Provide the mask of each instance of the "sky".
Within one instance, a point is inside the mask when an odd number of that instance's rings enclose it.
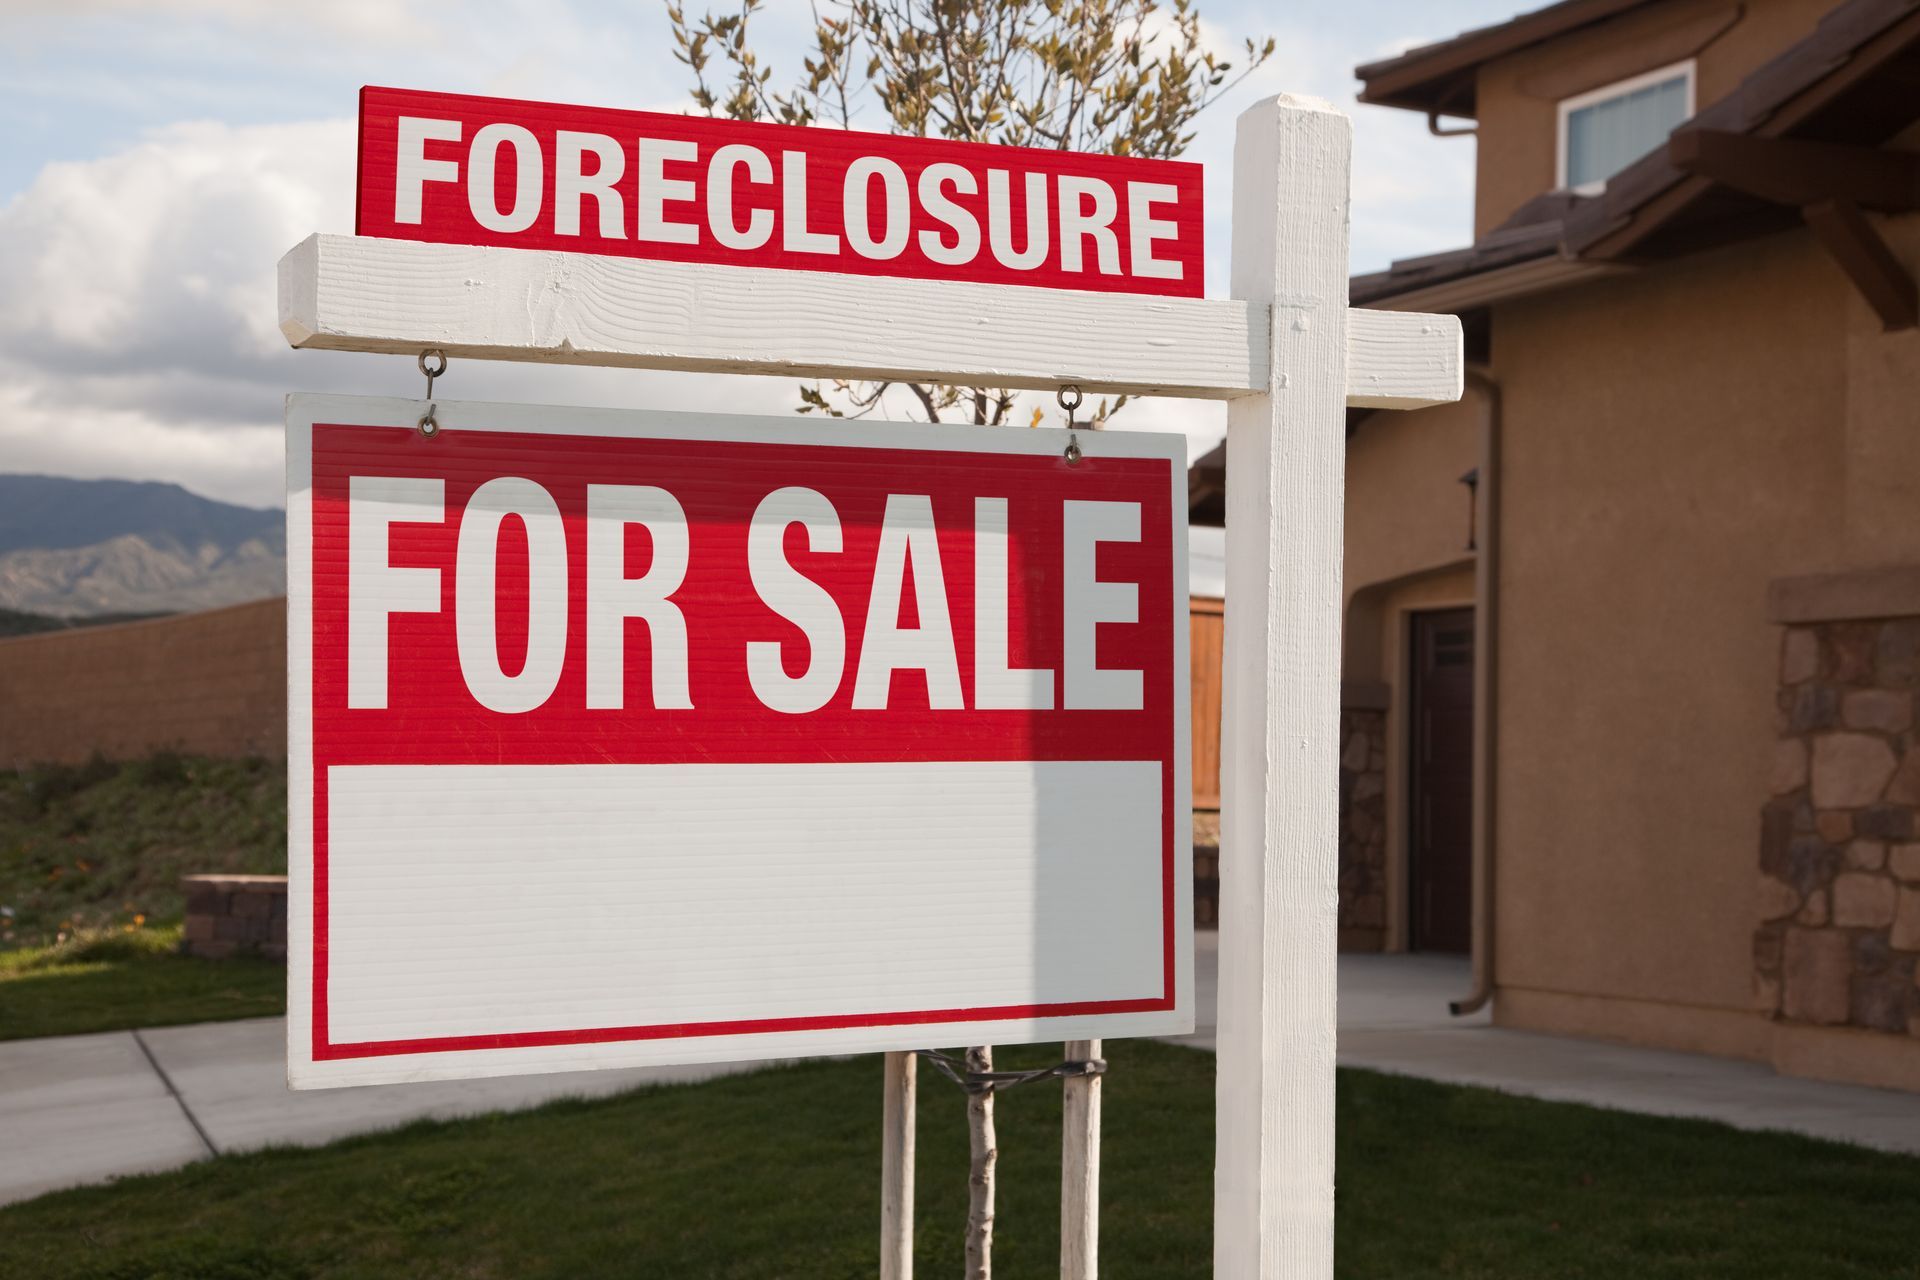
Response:
[[[174,481],[207,496],[258,506],[283,505],[282,397],[293,390],[417,396],[423,383],[409,357],[290,351],[276,326],[275,263],[311,232],[351,232],[356,94],[364,83],[613,107],[689,111],[687,70],[674,60],[664,0],[485,0],[332,0],[299,6],[255,0],[0,0],[0,425],[0,471]],[[1469,240],[1474,139],[1430,137],[1423,116],[1355,104],[1354,65],[1512,16],[1517,0],[1198,0],[1207,33],[1226,52],[1248,36],[1277,40],[1275,58],[1201,117],[1188,158],[1206,165],[1208,294],[1225,292],[1232,122],[1246,105],[1280,91],[1331,99],[1355,118],[1352,268],[1360,273]],[[552,367],[457,360],[436,391],[447,398],[786,414],[798,403],[791,379]],[[1225,434],[1220,404],[1154,399],[1129,405],[1112,427],[1185,432],[1196,456]],[[767,0],[753,37],[779,81],[797,69],[810,31],[809,7],[798,0]],[[885,127],[879,108],[867,104],[855,126]]]

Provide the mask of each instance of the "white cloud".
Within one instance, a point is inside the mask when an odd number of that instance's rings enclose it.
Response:
[[[243,127],[199,123],[167,127],[128,151],[95,162],[54,164],[0,214],[0,291],[14,301],[0,316],[0,337],[7,351],[65,367],[131,369],[187,365],[247,375],[271,352],[254,315],[272,316],[274,263],[308,229],[349,225],[353,146],[353,123],[342,121]]]
[[[65,23],[100,15],[121,16],[175,23],[215,20],[243,28],[285,30],[285,7],[256,0],[9,0],[15,16],[56,16]],[[392,43],[433,39],[436,30],[405,0],[331,0],[301,8],[301,19],[313,29],[353,40]]]
[[[210,496],[254,506],[281,505],[283,484],[283,431],[278,425],[241,427],[161,422],[141,411],[78,404],[18,386],[0,387],[0,470],[94,478],[168,479]]]
[[[202,124],[166,127],[127,151],[92,162],[51,164],[0,215],[0,342],[0,434],[7,468],[162,477],[254,503],[273,500],[278,490],[276,384],[285,378],[284,351],[274,327],[274,265],[280,253],[315,226],[342,227],[347,219],[353,132],[348,121],[242,127]]]
[[[15,0],[12,32],[46,56],[16,56],[1,87],[32,108],[79,120],[82,100],[105,125],[60,151],[46,133],[16,156],[25,187],[0,213],[0,469],[161,477],[253,504],[280,500],[279,402],[289,388],[415,395],[421,383],[410,359],[288,351],[275,326],[274,263],[309,232],[350,230],[354,130],[348,119],[248,124],[312,101],[345,112],[362,80],[611,105],[681,104],[687,73],[668,57],[664,15],[655,9],[554,0],[493,0],[417,39],[418,3],[354,0],[297,8],[230,0]],[[1470,231],[1472,144],[1432,139],[1415,114],[1352,106],[1351,68],[1391,32],[1433,20],[1410,0],[1385,0],[1276,17],[1250,0],[1204,0],[1208,43],[1236,50],[1240,34],[1277,36],[1277,56],[1202,118],[1189,158],[1207,165],[1209,292],[1226,289],[1234,117],[1255,100],[1283,90],[1323,95],[1355,113],[1353,260],[1356,271],[1465,242]],[[789,378],[725,378],[457,361],[439,390],[451,397],[787,413],[796,401]],[[1224,430],[1219,405],[1153,400],[1130,406],[1115,427],[1183,430],[1201,451]],[[778,80],[795,70],[809,31],[805,6],[780,4],[756,18]],[[1496,16],[1495,0],[1462,5],[1461,26]],[[197,120],[124,133],[158,110]],[[1037,404],[1057,423],[1051,396],[1023,397],[1022,423]],[[39,168],[38,146],[64,158]]]
[[[275,267],[283,252],[313,231],[350,231],[354,141],[349,120],[237,127],[204,123],[164,128],[126,151],[90,162],[52,164],[0,217],[0,411],[0,469],[169,479],[209,494],[253,504],[278,503],[283,489],[279,426],[284,393],[294,389],[414,395],[423,385],[410,359],[289,350],[277,327]],[[791,380],[730,378],[457,361],[437,391],[451,398],[787,412],[797,403]]]

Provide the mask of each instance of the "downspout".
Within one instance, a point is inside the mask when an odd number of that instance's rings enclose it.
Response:
[[[1498,691],[1499,579],[1501,486],[1502,400],[1499,384],[1483,369],[1469,368],[1465,380],[1482,396],[1484,408],[1478,499],[1480,508],[1476,578],[1475,713],[1473,729],[1472,764],[1475,790],[1471,829],[1471,870],[1472,910],[1470,943],[1472,988],[1467,997],[1449,1003],[1454,1016],[1473,1014],[1488,1004],[1494,993],[1495,903]]]

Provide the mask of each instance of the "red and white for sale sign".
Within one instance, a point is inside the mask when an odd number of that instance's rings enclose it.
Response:
[[[367,86],[361,96],[355,227],[364,236],[699,263],[1194,297],[1204,292],[1202,167],[1194,163],[404,90]]]
[[[857,424],[440,402],[438,437],[419,435],[414,401],[297,395],[289,399],[290,1081],[303,1087],[951,1045],[1185,1033],[1192,1025],[1189,732],[1183,437],[1082,432],[1083,459],[1067,461],[1065,431]]]

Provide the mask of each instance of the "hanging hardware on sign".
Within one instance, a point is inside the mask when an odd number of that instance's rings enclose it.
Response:
[[[1076,465],[1084,455],[1077,439],[1075,413],[1083,402],[1083,393],[1078,385],[1064,385],[1057,394],[1057,400],[1061,408],[1067,412],[1070,435],[1064,457],[1069,465]]]
[[[441,429],[436,417],[436,407],[433,400],[433,385],[436,378],[444,374],[448,366],[448,360],[444,351],[436,349],[422,351],[417,361],[420,371],[426,378],[426,392],[427,410],[417,421],[417,428],[422,436],[431,439],[437,435]],[[437,360],[437,367],[429,368],[429,356]]]
[[[970,1094],[992,1093],[1033,1081],[1054,1078],[1071,1078],[1104,1075],[1108,1068],[1104,1058],[1063,1062],[1050,1067],[1024,1071],[972,1071],[967,1069],[963,1060],[935,1050],[918,1050],[918,1056],[929,1063],[941,1074]]]

